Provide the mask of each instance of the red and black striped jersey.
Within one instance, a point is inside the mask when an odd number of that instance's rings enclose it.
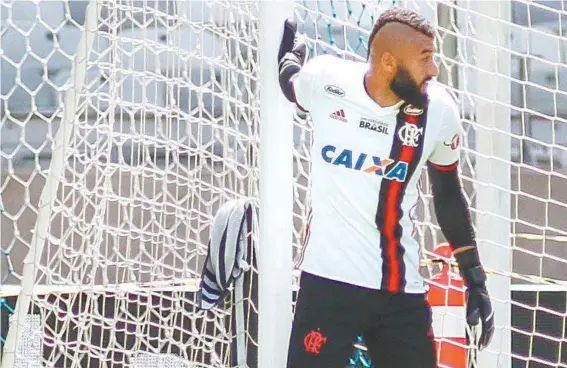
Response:
[[[413,235],[412,215],[419,196],[418,183],[423,169],[428,161],[436,165],[450,167],[458,163],[462,129],[456,104],[444,88],[432,82],[428,87],[429,104],[422,110],[402,101],[390,107],[380,107],[366,92],[363,80],[368,64],[325,55],[316,57],[309,61],[294,80],[294,89],[298,105],[310,113],[313,124],[313,133],[311,149],[311,186],[309,196],[310,208],[304,246],[296,261],[299,268],[319,276],[368,288],[389,290],[393,292],[421,293],[425,291],[424,281],[419,272],[420,245]]]

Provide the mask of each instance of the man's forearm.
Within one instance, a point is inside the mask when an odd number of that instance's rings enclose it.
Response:
[[[306,45],[304,42],[296,40],[297,23],[292,19],[288,19],[284,25],[284,30],[278,55],[279,81],[280,87],[284,95],[289,101],[297,104],[293,81],[301,70],[305,60],[307,50]]]
[[[284,95],[289,102],[297,103],[297,102],[294,90],[293,81],[301,69],[301,65],[297,61],[292,59],[292,57],[288,57],[280,62],[279,69],[279,81],[280,87]]]
[[[435,212],[441,230],[453,249],[453,253],[458,262],[460,267],[465,268],[474,267],[480,265],[480,261],[476,244],[474,230],[472,224],[469,207],[464,196],[460,182],[457,166],[449,167],[442,167],[432,164],[428,164],[428,170],[431,182]]]
[[[487,277],[480,260],[475,240],[469,208],[463,193],[460,183],[457,164],[442,167],[429,163],[428,170],[431,181],[435,210],[438,221],[442,231],[453,248],[453,253],[459,266],[460,273],[467,288],[466,316],[468,325],[476,325],[480,322],[482,326],[482,330],[478,345],[482,349],[488,345],[494,333],[494,314],[486,285]]]

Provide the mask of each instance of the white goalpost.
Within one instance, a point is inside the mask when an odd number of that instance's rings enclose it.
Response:
[[[272,2],[260,2],[259,52],[261,65],[260,70],[260,155],[259,199],[260,207],[260,246],[259,269],[261,275],[259,287],[259,310],[261,311],[259,321],[259,367],[285,367],[287,359],[286,345],[289,338],[292,318],[292,297],[293,217],[293,188],[291,179],[293,175],[293,126],[290,122],[293,115],[293,109],[280,92],[278,77],[277,56],[283,27],[274,27],[274,24],[283,24],[284,20],[293,15],[293,2],[288,0],[279,0]]]
[[[510,93],[511,57],[510,45],[511,33],[509,24],[511,19],[511,1],[478,2],[474,5],[478,14],[475,24],[477,40],[475,54],[476,79],[477,83],[474,113],[474,120],[477,126],[475,143],[475,170],[474,183],[476,195],[475,201],[476,225],[479,250],[483,264],[486,268],[499,271],[503,274],[491,275],[487,283],[491,295],[497,328],[490,348],[479,355],[478,366],[490,368],[511,367],[511,360],[507,352],[511,352],[510,319],[510,280],[508,276],[512,270],[512,258],[510,232],[511,192],[510,147],[511,115],[510,106],[512,102]]]
[[[567,225],[567,137],[567,9],[555,3],[526,0],[475,1],[471,0],[72,0],[0,0],[0,327],[1,367],[213,367],[284,368],[298,276],[291,263],[301,246],[303,228],[309,212],[311,118],[300,116],[281,94],[277,78],[277,55],[283,20],[294,15],[311,56],[325,53],[365,61],[367,36],[380,13],[392,5],[416,9],[435,25],[438,44],[439,82],[445,84],[457,101],[466,135],[461,160],[463,186],[470,203],[482,259],[489,274],[488,285],[496,315],[496,332],[492,343],[471,366],[475,368],[553,367],[565,367],[567,312]],[[205,312],[198,308],[197,294],[214,216],[219,207],[231,199],[249,199],[255,208],[249,264],[241,289],[232,289],[216,308]],[[416,221],[416,236],[423,245],[423,273],[426,279],[439,272],[430,250],[443,239],[433,213],[427,175],[424,171]],[[370,368],[360,348],[346,364],[350,368]]]

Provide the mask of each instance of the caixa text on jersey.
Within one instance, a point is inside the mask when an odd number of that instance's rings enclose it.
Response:
[[[389,158],[383,159],[377,156],[370,155],[362,152],[356,153],[349,149],[339,149],[332,145],[326,145],[321,150],[321,155],[324,161],[330,164],[343,167],[354,170],[382,176],[386,179],[404,182],[406,179],[408,168],[408,163],[401,161],[395,161]]]

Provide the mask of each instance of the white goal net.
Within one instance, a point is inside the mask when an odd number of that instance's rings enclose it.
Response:
[[[284,0],[275,2],[244,0],[0,0],[0,206],[0,341],[3,367],[265,367],[257,356],[263,345],[275,344],[285,352],[285,332],[278,331],[279,321],[291,318],[291,308],[267,307],[260,312],[263,278],[285,286],[292,275],[277,275],[279,266],[261,268],[253,251],[241,296],[231,292],[216,309],[199,311],[196,298],[211,225],[218,208],[229,200],[247,198],[262,212],[252,231],[254,245],[276,259],[282,243],[295,253],[299,249],[307,213],[311,132],[310,123],[282,107],[273,71],[281,26],[272,21],[294,15],[313,55],[328,53],[364,61],[369,31],[380,13],[391,6],[407,6],[419,11],[436,25],[438,44],[439,82],[446,84],[458,102],[466,135],[461,165],[464,187],[472,207],[482,258],[487,268],[497,324],[495,339],[474,367],[567,367],[567,170],[567,5],[564,1],[382,0]],[[437,273],[429,251],[443,239],[431,208],[427,178],[424,172],[416,229],[424,248],[424,276]],[[370,368],[362,350],[355,350],[349,366]],[[270,128],[273,124],[289,125],[289,140],[278,145],[278,131]],[[262,319],[283,311],[273,322],[275,332],[262,327]],[[236,318],[236,306],[244,308],[243,319]]]

